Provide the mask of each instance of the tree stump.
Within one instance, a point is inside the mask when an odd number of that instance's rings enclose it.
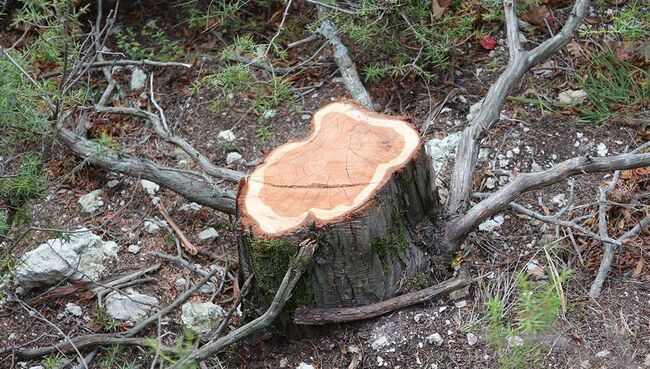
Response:
[[[241,183],[237,200],[240,229],[240,269],[244,278],[255,274],[254,305],[262,310],[270,302],[290,262],[298,249],[298,244],[306,239],[317,240],[318,247],[312,264],[295,290],[286,308],[291,314],[298,306],[331,307],[349,307],[374,303],[394,296],[405,282],[416,274],[425,264],[424,252],[413,243],[410,229],[434,211],[437,201],[431,186],[431,169],[418,132],[402,117],[389,116],[371,112],[355,102],[342,101],[329,104],[317,111],[312,118],[312,133],[307,137],[278,147]]]

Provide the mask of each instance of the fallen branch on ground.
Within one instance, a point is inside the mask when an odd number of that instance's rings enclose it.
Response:
[[[334,58],[340,72],[345,85],[354,100],[358,101],[370,110],[375,110],[370,96],[362,83],[355,64],[349,55],[348,50],[338,35],[338,30],[336,26],[333,22],[326,18],[322,22],[316,32],[334,47]],[[318,4],[318,12],[321,16],[327,14],[327,11]]]
[[[165,316],[182,304],[193,294],[211,278],[216,274],[217,270],[215,270],[195,284],[192,288],[179,295],[177,299],[169,305],[157,313],[140,322],[124,334],[96,334],[80,336],[48,346],[28,349],[27,348],[5,347],[0,347],[0,357],[4,356],[11,355],[19,359],[31,359],[45,356],[56,352],[67,353],[74,351],[75,346],[79,351],[91,347],[104,346],[112,344],[135,345],[146,345],[148,340],[139,338],[134,339],[130,339],[152,323]]]
[[[432,299],[467,286],[472,282],[468,272],[462,269],[458,276],[434,286],[417,291],[398,296],[378,303],[359,307],[341,308],[300,308],[296,310],[294,317],[294,323],[304,325],[320,325],[355,321],[373,318],[410,306]]]
[[[494,215],[525,192],[549,186],[575,175],[586,173],[605,172],[650,166],[650,153],[638,154],[629,153],[609,157],[595,158],[587,156],[573,158],[558,164],[547,170],[541,172],[520,174],[514,180],[473,207],[465,214],[450,224],[447,235],[450,245],[460,244],[467,234],[477,227],[480,223]]]
[[[301,243],[298,253],[289,267],[276,293],[274,298],[266,312],[254,320],[242,326],[225,336],[214,341],[209,342],[197,350],[194,351],[167,369],[179,369],[190,363],[202,361],[222,351],[231,345],[244,339],[252,334],[269,326],[281,312],[290,297],[293,290],[305,270],[311,262],[314,253],[317,247],[317,242],[313,240],[307,239]]]

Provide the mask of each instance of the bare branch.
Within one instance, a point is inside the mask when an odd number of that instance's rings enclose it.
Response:
[[[114,107],[96,106],[95,111],[102,113],[130,115],[145,119],[151,123],[155,131],[160,137],[173,144],[179,147],[185,152],[209,175],[236,183],[244,177],[243,173],[229,169],[217,167],[210,162],[208,158],[203,155],[185,140],[173,134],[163,126],[161,119],[156,114],[136,108],[120,107]]]
[[[109,67],[116,66],[139,66],[168,67],[172,67],[191,68],[192,64],[176,62],[168,62],[154,61],[146,59],[144,60],[112,60],[98,61],[90,63],[81,64],[82,67],[95,68]]]
[[[514,63],[522,50],[520,40],[519,38],[518,21],[515,11],[515,7],[514,0],[505,0],[504,3],[505,25],[506,25],[507,42],[509,50],[509,63]]]
[[[36,358],[59,352],[65,353],[72,352],[75,346],[79,350],[91,347],[113,344],[138,345],[145,345],[148,343],[140,338],[133,340],[130,339],[152,323],[165,316],[182,304],[203,285],[217,273],[216,269],[203,278],[191,288],[180,295],[169,305],[160,311],[137,324],[123,335],[115,334],[94,334],[75,337],[68,340],[44,347],[28,349],[11,347],[0,347],[0,357],[8,355],[12,355],[17,358],[24,359],[29,359]]]
[[[447,205],[447,213],[452,216],[458,216],[470,207],[474,170],[476,165],[480,141],[495,123],[510,91],[519,84],[525,74],[536,64],[556,51],[569,41],[578,25],[581,21],[586,11],[588,0],[577,0],[566,24],[560,32],[531,51],[518,51],[521,47],[518,40],[517,21],[514,11],[514,0],[505,0],[506,25],[510,52],[510,58],[507,68],[490,88],[478,112],[463,132],[456,154],[456,160],[451,178],[450,195]]]
[[[384,301],[369,305],[357,307],[343,308],[331,308],[327,309],[317,308],[301,308],[296,311],[294,318],[294,323],[305,325],[320,325],[336,323],[341,323],[373,318],[379,316],[432,299],[464,287],[471,283],[471,279],[466,271],[461,268],[461,273],[456,277],[436,285],[417,291],[398,296]]]
[[[317,32],[334,47],[334,58],[346,87],[352,98],[358,101],[369,109],[374,110],[373,103],[358,74],[356,66],[350,57],[347,48],[338,35],[338,30],[335,24],[326,18],[322,22]],[[318,6],[319,15],[326,15],[327,11]]]
[[[185,197],[190,200],[229,214],[235,214],[235,192],[217,187],[214,183],[199,181],[195,178],[181,173],[175,170],[171,170],[161,167],[150,161],[126,155],[116,153],[62,127],[58,128],[58,138],[68,146],[77,156],[86,160],[91,163],[107,170],[121,173],[138,178],[146,179],[159,184]]]
[[[290,297],[293,289],[301,277],[305,269],[310,263],[317,246],[316,241],[307,239],[303,241],[297,255],[294,260],[290,265],[276,293],[274,298],[266,312],[254,320],[240,327],[226,336],[210,342],[169,367],[169,369],[178,369],[191,362],[199,362],[222,351],[231,345],[242,340],[254,333],[271,325],[271,324],[279,314]]]
[[[514,211],[539,221],[573,229],[591,238],[603,242],[609,242],[617,244],[620,244],[620,242],[609,237],[604,238],[584,227],[579,225],[574,221],[564,221],[552,216],[546,216],[534,211],[514,202],[511,202],[507,205]],[[477,193],[473,195],[480,198],[486,198],[490,196],[490,194],[484,193]]]
[[[482,222],[495,214],[508,204],[525,192],[548,186],[559,182],[571,176],[586,173],[604,172],[650,166],[650,153],[638,154],[629,153],[616,156],[600,158],[594,158],[587,156],[572,158],[541,172],[520,174],[517,178],[489,197],[473,207],[467,213],[450,224],[447,234],[448,240],[452,248],[458,247],[468,233]]]

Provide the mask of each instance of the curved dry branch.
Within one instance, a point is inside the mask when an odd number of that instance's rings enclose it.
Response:
[[[587,156],[572,158],[541,172],[520,174],[517,178],[472,208],[464,215],[451,223],[447,231],[447,239],[452,248],[457,248],[467,235],[482,222],[495,214],[525,192],[545,187],[559,182],[571,176],[586,173],[605,172],[650,166],[650,153],[638,154],[629,154],[600,158],[594,158]]]
[[[149,121],[152,125],[157,135],[180,148],[185,152],[208,174],[214,177],[223,179],[237,184],[245,175],[240,172],[225,168],[221,168],[214,165],[208,159],[185,140],[171,133],[167,128],[162,119],[153,113],[136,108],[95,106],[95,110],[100,113],[129,115],[141,118]]]
[[[558,50],[570,40],[587,9],[588,0],[577,0],[572,10],[571,15],[560,32],[530,51],[522,51],[519,42],[519,35],[516,27],[517,21],[514,11],[514,0],[505,0],[504,7],[506,17],[507,35],[510,53],[510,58],[507,68],[490,88],[477,114],[464,130],[457,150],[455,163],[451,180],[450,195],[447,205],[447,213],[453,216],[458,216],[469,208],[472,189],[474,171],[477,161],[480,141],[495,123],[510,91],[519,84],[525,74],[536,64]]]
[[[179,171],[161,167],[150,161],[126,155],[116,153],[64,128],[60,127],[57,132],[58,138],[68,146],[77,156],[86,160],[91,163],[107,170],[117,172],[138,178],[146,179],[159,184],[183,196],[192,201],[229,214],[235,214],[235,192],[219,188],[213,183],[198,180]]]

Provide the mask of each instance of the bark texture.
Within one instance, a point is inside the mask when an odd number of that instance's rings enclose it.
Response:
[[[306,240],[313,240],[319,244],[313,262],[296,288],[288,306],[291,313],[299,306],[326,308],[360,306],[385,300],[394,296],[405,282],[421,270],[425,262],[424,252],[413,242],[411,229],[437,208],[437,194],[431,191],[431,166],[418,137],[416,143],[404,162],[377,182],[371,181],[365,184],[374,186],[370,196],[351,210],[333,216],[319,208],[308,211],[309,215],[296,226],[285,228],[265,228],[251,219],[258,206],[263,190],[253,192],[248,190],[250,184],[243,181],[238,196],[238,216],[240,220],[240,270],[244,280],[254,273],[256,284],[253,306],[262,310],[271,299],[300,244]],[[353,191],[349,188],[359,186],[357,179],[344,176],[354,184],[323,185],[322,175],[317,175],[310,191],[323,190],[332,199],[339,198],[331,191]],[[296,192],[311,196],[304,188],[305,184],[292,188],[277,184],[268,185],[280,195],[268,196],[268,203],[274,203],[278,196],[285,195],[289,203]],[[371,147],[375,150],[386,151],[384,147],[364,143],[363,147]],[[254,172],[248,180],[267,181]],[[323,163],[323,168],[334,170],[339,167]],[[326,137],[332,137],[338,142],[348,142],[328,133]],[[313,134],[308,139],[318,143],[318,135]],[[246,196],[255,197],[254,201],[246,202]],[[275,214],[277,223],[285,217]],[[278,209],[283,209],[285,204],[277,203]],[[369,113],[369,119],[376,117],[376,113]],[[343,120],[337,118],[336,124],[342,125]],[[271,153],[269,161],[278,157]],[[338,161],[335,157],[325,161]],[[273,174],[268,181],[279,176]],[[325,214],[322,218],[312,214]],[[287,169],[287,176],[293,171]],[[314,200],[314,204],[323,202]]]

